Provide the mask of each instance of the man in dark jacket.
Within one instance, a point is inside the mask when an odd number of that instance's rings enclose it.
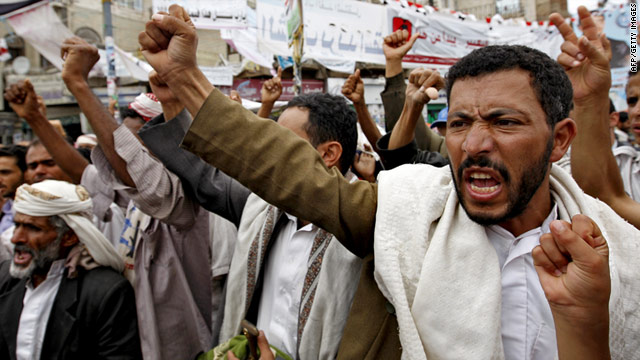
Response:
[[[133,288],[120,273],[124,265],[111,245],[91,222],[90,217],[92,205],[88,194],[84,188],[61,181],[46,180],[33,185],[24,185],[18,188],[14,205],[16,230],[11,241],[14,245],[13,258],[0,264],[0,316],[2,323],[0,330],[0,358],[7,359],[117,359],[137,359],[141,357]]]

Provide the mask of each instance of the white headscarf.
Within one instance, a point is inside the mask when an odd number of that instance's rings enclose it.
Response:
[[[24,184],[17,189],[13,207],[16,212],[32,216],[49,216],[58,215],[73,230],[96,263],[111,267],[120,273],[124,270],[124,263],[115,250],[113,246],[93,224],[91,220],[92,216],[92,201],[87,191],[81,186],[62,181],[52,180],[46,180],[32,185]]]

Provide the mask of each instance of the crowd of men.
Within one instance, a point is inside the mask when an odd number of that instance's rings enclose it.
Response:
[[[632,143],[640,140],[640,76],[630,72],[627,90],[629,127],[625,131],[609,99],[611,46],[585,7],[578,8],[583,35],[579,38],[558,13],[550,18],[565,39],[557,60],[525,46],[489,46],[473,51],[453,65],[444,79],[436,70],[415,69],[406,80],[401,61],[418,37],[402,29],[384,38],[386,86],[382,94],[387,134],[383,135],[368,112],[359,69],[346,80],[341,95],[303,94],[290,101],[275,122],[269,116],[282,91],[281,70],[262,87],[262,105],[256,115],[243,107],[237,93],[226,96],[208,82],[196,63],[197,33],[185,9],[173,4],[167,13],[154,14],[138,38],[144,56],[154,69],[148,78],[153,93],[140,95],[116,118],[91,91],[87,76],[99,57],[97,48],[76,37],[64,41],[62,78],[95,132],[72,141],[47,118],[45,107],[28,80],[11,85],[3,95],[17,115],[26,120],[38,138],[26,147],[15,145],[0,148],[0,193],[4,199],[0,222],[0,357],[8,359],[197,359],[239,358],[342,359],[640,359],[640,184],[640,154]],[[430,130],[420,114],[441,88],[447,93],[447,107]],[[260,329],[256,340],[243,319]],[[358,142],[358,123],[369,144]]]

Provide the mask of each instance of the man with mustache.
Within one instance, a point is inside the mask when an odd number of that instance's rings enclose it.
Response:
[[[4,322],[0,334],[0,357],[4,359],[33,359],[48,358],[55,359],[86,358],[141,359],[133,288],[121,274],[124,264],[109,242],[91,222],[92,201],[84,188],[63,181],[47,180],[32,185],[23,185],[18,188],[14,205],[16,227],[11,241],[14,245],[13,258],[0,264],[0,315]]]
[[[145,57],[195,117],[182,145],[251,189],[265,200],[325,228],[354,253],[363,256],[375,251],[377,284],[396,312],[404,358],[515,358],[519,359],[576,358],[588,359],[633,358],[640,351],[637,295],[640,291],[635,258],[640,233],[603,204],[585,195],[567,173],[551,165],[565,153],[576,133],[575,122],[568,117],[572,100],[571,83],[560,65],[541,52],[522,46],[488,46],[468,54],[450,69],[447,80],[449,107],[446,143],[451,164],[449,169],[422,165],[406,166],[379,174],[377,185],[361,182],[349,183],[334,170],[328,170],[304,143],[285,130],[229,105],[229,101],[204,78],[195,61],[196,33],[184,21],[189,18],[175,5],[168,14],[155,14],[139,38]],[[381,316],[371,311],[370,317]]]
[[[12,205],[16,190],[24,181],[24,173],[26,169],[25,156],[25,147],[18,145],[13,145],[4,148],[0,148],[0,194],[5,200],[2,209],[0,224],[0,233],[4,232],[5,230],[13,225],[13,218]]]

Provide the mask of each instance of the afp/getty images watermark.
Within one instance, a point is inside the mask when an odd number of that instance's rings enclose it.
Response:
[[[636,72],[638,71],[636,54],[637,56],[637,35],[638,37],[637,28],[637,13],[636,15],[637,7],[637,3],[630,3],[629,13],[630,27],[630,72]]]

